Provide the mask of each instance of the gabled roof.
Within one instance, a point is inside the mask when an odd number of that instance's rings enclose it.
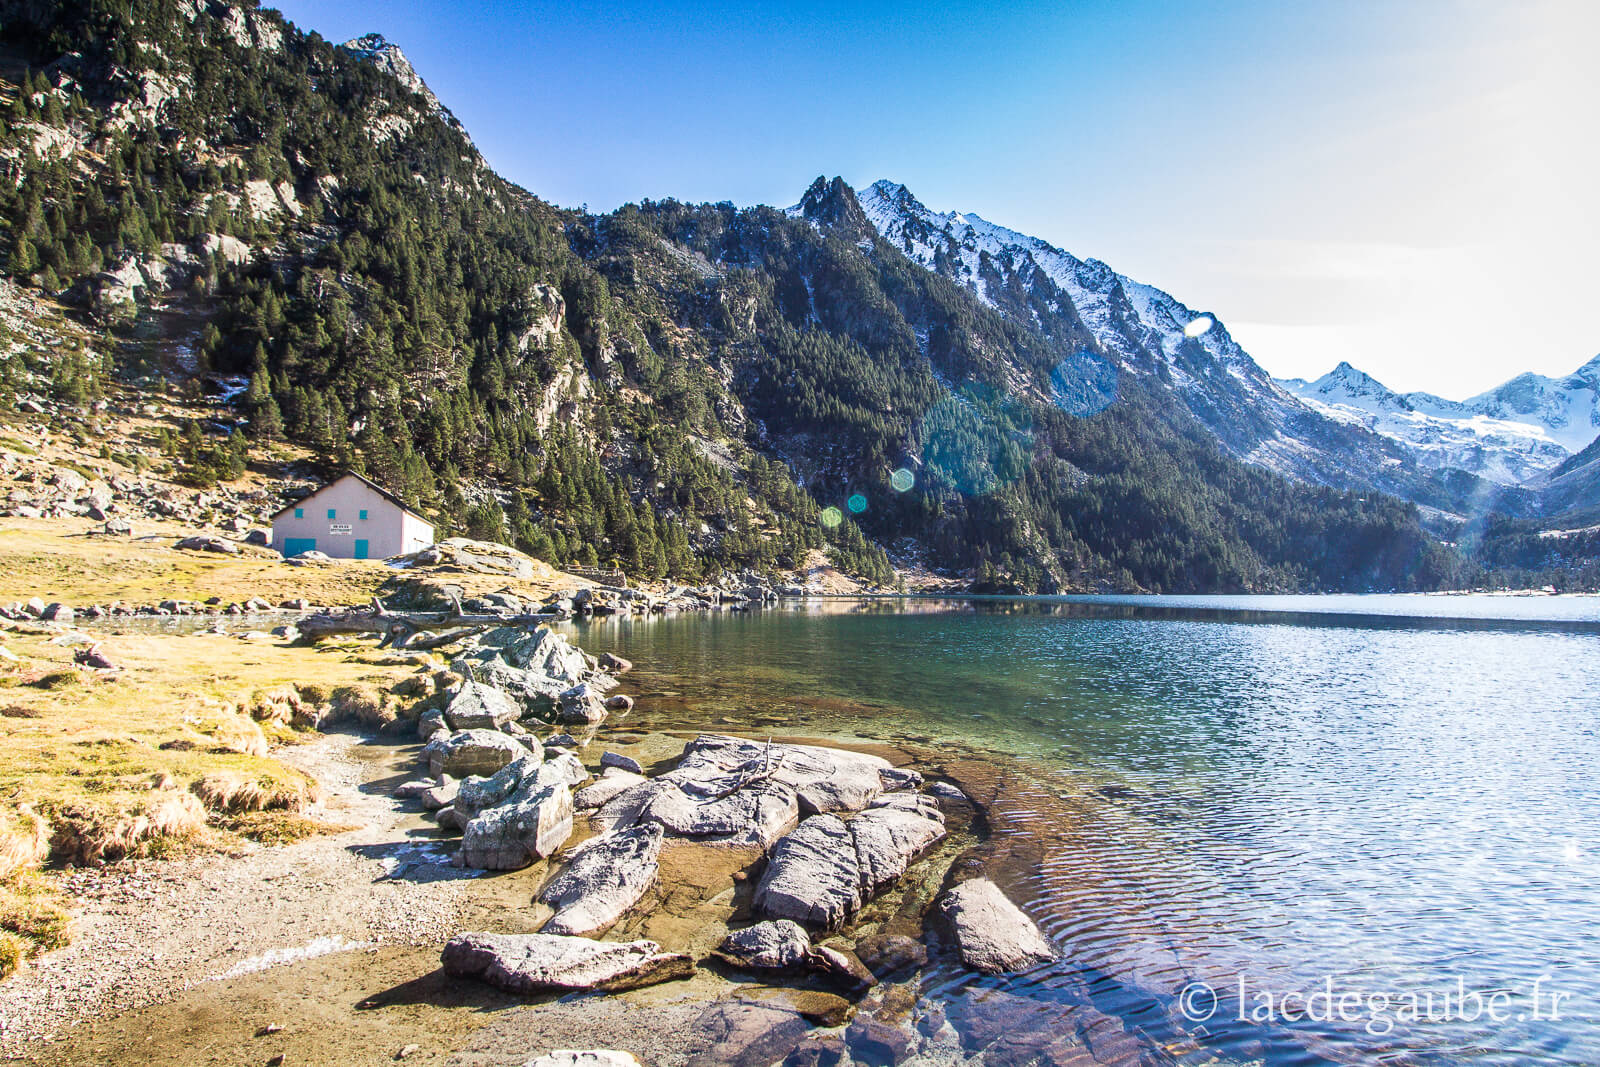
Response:
[[[282,508],[271,516],[271,521],[275,522],[277,518],[313,499],[331,487],[348,478],[355,478],[409,515],[433,527],[432,522],[408,507],[402,499],[371,480],[353,471],[347,470],[341,475],[329,481],[308,495],[297,500]]]

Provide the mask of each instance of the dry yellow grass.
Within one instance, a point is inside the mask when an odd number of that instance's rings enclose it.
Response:
[[[100,524],[80,519],[40,520],[0,518],[0,603],[36,597],[80,607],[119,600],[134,605],[171,600],[203,601],[215,595],[228,604],[258,596],[275,603],[299,597],[323,605],[363,604],[378,592],[395,573],[376,560],[290,566],[269,549],[247,548],[239,557],[170,548],[173,539],[192,532],[175,525],[135,524],[136,538],[129,539],[89,533]]]
[[[34,869],[43,861],[91,864],[198,847],[225,847],[240,834],[273,842],[293,840],[327,826],[303,814],[320,795],[313,779],[269,756],[265,727],[280,741],[304,737],[292,728],[296,708],[313,719],[324,716],[334,694],[353,705],[381,707],[392,715],[388,690],[417,667],[397,660],[374,663],[367,646],[301,647],[208,634],[188,636],[118,635],[106,637],[101,649],[124,669],[111,675],[73,667],[70,646],[53,644],[51,634],[13,630],[0,635],[16,661],[0,661],[0,977],[66,930],[49,916],[64,913]]]

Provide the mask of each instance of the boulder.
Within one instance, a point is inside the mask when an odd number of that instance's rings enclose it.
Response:
[[[613,674],[620,674],[625,673],[633,668],[633,662],[609,652],[605,652],[598,657],[598,661],[601,668]]]
[[[497,731],[483,730],[472,730],[443,736],[437,736],[424,747],[423,756],[428,763],[429,773],[435,776],[446,774],[459,779],[470,775],[492,775],[517,759],[527,755],[527,749],[513,738]]]
[[[39,616],[44,621],[52,621],[66,623],[73,621],[76,612],[70,607],[60,603],[50,603]]]
[[[625,712],[631,710],[635,703],[632,697],[622,694],[616,694],[606,698],[603,705],[608,711]]]
[[[565,724],[579,724],[594,725],[604,721],[608,714],[603,696],[597,688],[587,683],[581,683],[560,693],[556,717],[558,722]]]
[[[528,934],[464,933],[448,941],[441,954],[442,967],[453,977],[479,979],[505,991],[521,995],[589,991],[619,991],[689,976],[695,967],[688,956],[663,952],[657,943],[645,940],[623,943],[600,942],[580,937],[540,933]]]
[[[498,730],[520,718],[523,711],[504,691],[479,682],[466,681],[444,709],[445,720],[453,730]]]
[[[238,554],[240,550],[236,543],[220,537],[197,535],[180,539],[174,547],[182,550],[203,551],[224,554]]]
[[[417,724],[417,733],[424,743],[434,740],[437,735],[449,736],[451,732],[445,721],[443,711],[436,707],[428,707],[420,713]]]
[[[880,771],[894,770],[888,761],[876,756],[814,746],[766,743],[721,735],[702,735],[686,746],[684,757],[675,773],[703,777],[760,766],[776,780],[794,788],[804,813],[862,810],[883,790]]]
[[[740,967],[763,970],[786,971],[805,969],[812,949],[809,933],[797,923],[789,920],[761,922],[741,930],[731,932],[719,948],[718,955],[728,962]]]
[[[777,843],[755,895],[754,908],[761,915],[831,928],[851,917],[863,904],[902,877],[911,862],[946,835],[942,817],[931,799],[907,797],[924,804],[883,803],[847,821],[831,814],[817,814],[805,820],[795,831]]]
[[[988,879],[972,879],[953,887],[939,900],[939,909],[950,928],[963,962],[973,970],[990,975],[1019,971],[1055,958],[1054,950],[1033,922]]]
[[[459,784],[447,777],[444,782],[423,791],[417,795],[418,801],[425,810],[434,811],[453,805],[458,795]]]
[[[767,778],[748,783],[734,775],[708,781],[680,780],[667,775],[650,782],[655,788],[638,813],[637,820],[659,822],[670,834],[728,845],[767,848],[795,826],[799,817],[799,805],[793,788]],[[625,801],[630,794],[622,794],[616,801]]]
[[[548,763],[558,769],[561,779],[569,786],[579,786],[590,777],[589,772],[574,753],[564,750],[557,750],[554,754],[546,756]]]
[[[478,639],[481,646],[498,650],[498,655],[509,665],[543,674],[565,682],[567,687],[577,684],[588,674],[588,667],[580,650],[571,645],[564,637],[541,625],[531,633],[520,628],[508,627],[490,631]]]
[[[528,754],[525,749],[522,755],[490,776],[472,776],[460,783],[454,804],[458,811],[469,818],[486,809],[505,803],[528,776],[536,773],[541,761],[536,755]]]
[[[524,778],[504,804],[482,811],[468,822],[463,833],[461,854],[464,865],[475,869],[498,870],[518,869],[553,854],[571,835],[573,820],[572,796],[559,765],[539,764],[538,770]]]
[[[908,795],[907,800],[921,801],[921,805],[889,803],[889,797],[849,822],[859,873],[863,900],[869,900],[898,880],[913,860],[945,837],[944,819],[935,802],[925,797]]]
[[[595,837],[573,850],[562,870],[541,889],[538,900],[558,910],[542,929],[548,934],[586,934],[612,925],[653,886],[659,871],[659,856],[664,835],[661,826],[649,823]]]
[[[797,923],[787,920],[762,922],[730,933],[715,954],[728,964],[742,968],[785,975],[816,975],[843,987],[850,993],[859,995],[877,983],[859,960],[847,953],[827,946],[813,946],[806,930]]]
[[[457,669],[465,671],[469,664],[473,676],[478,682],[503,692],[521,706],[521,713],[536,715],[541,718],[551,718],[559,703],[560,694],[569,687],[567,683],[536,670],[524,669],[507,663],[496,656],[485,658],[465,657],[456,661]]]

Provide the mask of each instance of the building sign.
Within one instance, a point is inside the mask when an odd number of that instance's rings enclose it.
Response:
[[[352,524],[330,523],[328,529],[329,535],[350,535],[353,531]]]

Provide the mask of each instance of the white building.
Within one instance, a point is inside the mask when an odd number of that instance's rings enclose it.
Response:
[[[349,472],[272,516],[272,543],[288,558],[313,549],[333,558],[380,559],[421,550],[434,542],[434,526],[407,508],[400,499],[364,477]]]

